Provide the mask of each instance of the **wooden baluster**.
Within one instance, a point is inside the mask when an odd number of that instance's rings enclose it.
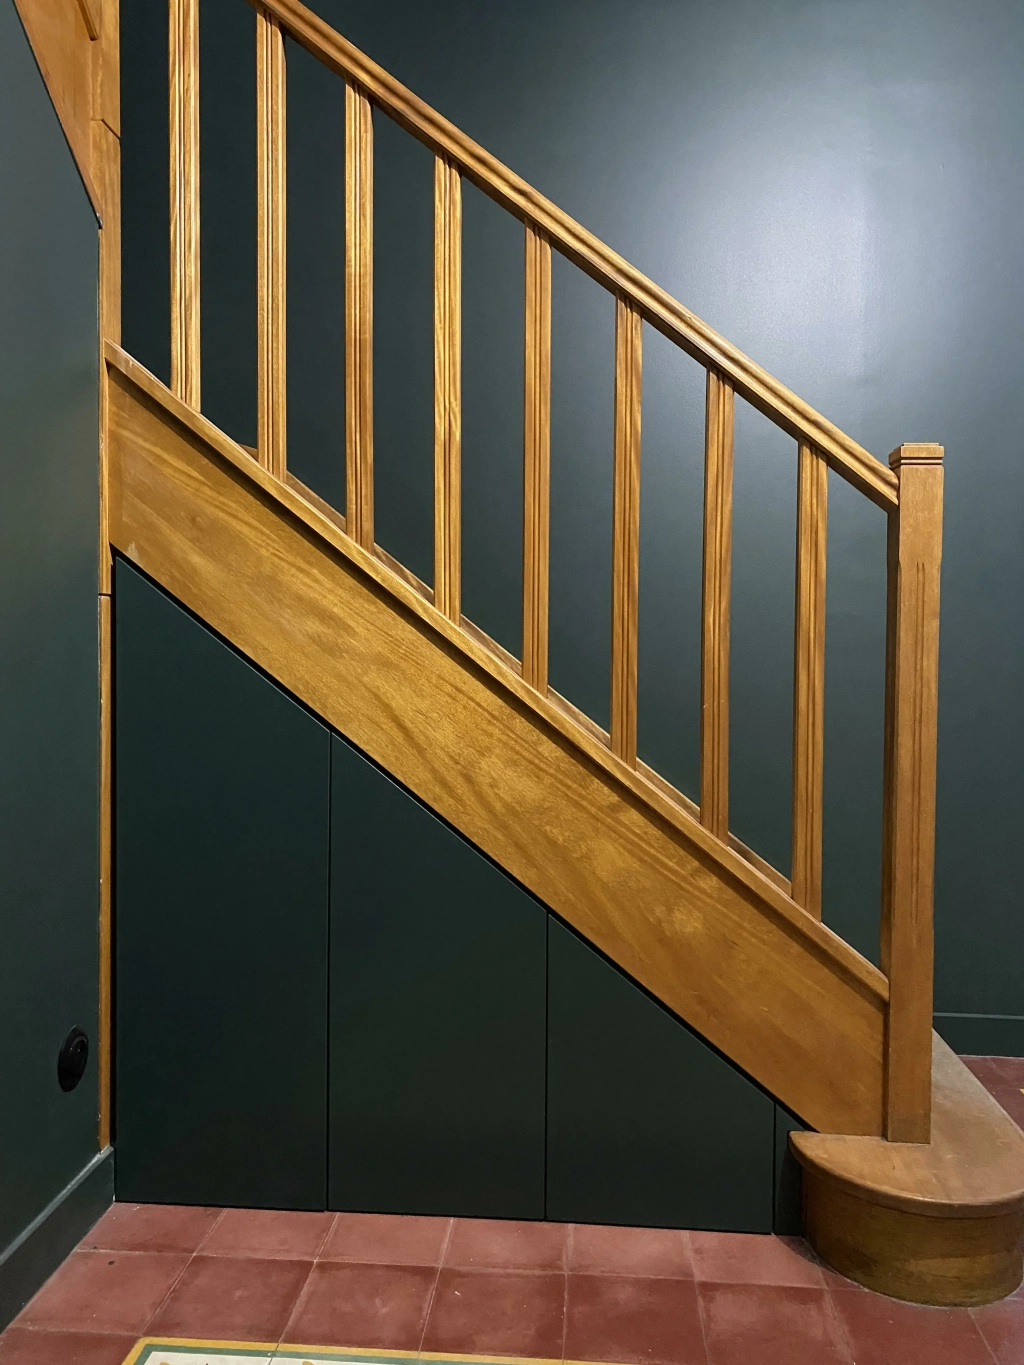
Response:
[[[824,672],[828,470],[825,460],[810,444],[798,444],[797,552],[795,624],[792,836],[792,897],[809,913],[821,919],[823,765],[824,747]]]
[[[257,142],[258,216],[257,328],[258,420],[257,451],[260,464],[281,479],[286,468],[286,127],[285,57],[283,33],[276,18],[257,10]]]
[[[200,279],[199,182],[199,53],[198,0],[169,0],[169,180],[170,202],[170,307],[171,323],[170,386],[173,392],[192,408],[200,408]]]
[[[547,236],[528,222],[525,231],[524,501],[522,670],[524,681],[545,695],[548,688],[548,634],[550,506],[550,374],[551,352],[551,249]]]
[[[642,352],[642,316],[632,303],[619,296],[616,305],[616,339],[612,585],[612,620],[610,738],[612,751],[630,766],[635,766],[637,738],[637,686],[641,416]]]
[[[434,604],[448,618],[457,623],[461,620],[461,233],[462,229],[461,178],[455,165],[438,156],[435,162],[434,334]]]
[[[346,303],[346,523],[348,535],[370,552],[374,545],[373,475],[373,344],[372,321],[373,293],[373,141],[372,110],[369,98],[351,82],[346,85]]]
[[[715,371],[708,370],[707,381],[702,606],[701,689],[701,777],[700,822],[724,842],[728,836],[730,592],[731,578],[734,398],[733,386]]]
[[[926,1143],[930,1140],[933,953],[933,895],[937,718],[939,593],[942,527],[943,447],[931,444],[901,445],[889,457],[899,481],[899,506],[889,514],[881,964],[890,986],[886,1048],[886,1136],[893,1141]]]

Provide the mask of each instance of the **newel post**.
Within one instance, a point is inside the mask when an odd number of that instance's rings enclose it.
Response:
[[[933,985],[933,903],[936,779],[939,598],[942,529],[943,447],[932,444],[905,444],[892,451],[889,462],[899,481],[898,507],[889,514],[888,547],[884,806],[881,959],[889,984],[885,1070],[885,1136],[892,1141],[925,1143],[930,1140]]]

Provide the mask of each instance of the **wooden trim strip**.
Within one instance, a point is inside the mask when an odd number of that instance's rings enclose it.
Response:
[[[258,242],[257,315],[258,461],[279,479],[284,477],[286,465],[286,83],[284,34],[276,18],[258,10],[256,40],[257,106],[257,230]]]
[[[100,18],[97,12],[97,0],[78,0],[78,4],[90,41],[98,40],[101,33],[101,25]]]
[[[889,457],[901,484],[899,509],[889,520],[881,964],[890,984],[886,1055],[886,1137],[891,1141],[928,1143],[931,1125],[931,1030],[933,999],[933,902],[936,790],[939,592],[943,498],[943,447],[930,443],[899,446]]]
[[[882,973],[829,929],[805,914],[776,884],[703,827],[678,804],[611,753],[607,738],[593,723],[571,719],[572,709],[541,696],[495,656],[435,609],[426,598],[388,568],[375,554],[366,551],[284,482],[273,479],[243,448],[200,414],[188,408],[157,379],[118,346],[108,342],[103,346],[106,362],[151,403],[162,409],[166,420],[178,422],[213,451],[263,495],[354,565],[405,609],[429,625],[445,641],[502,687],[509,696],[537,715],[588,758],[644,803],[757,896],[764,911],[790,926],[870,998],[888,1000],[888,984]]]
[[[734,392],[729,381],[710,369],[707,375],[701,666],[701,789],[700,812],[702,825],[724,841],[728,841],[730,594],[731,588]]]
[[[801,442],[798,452],[797,558],[796,577],[794,681],[792,829],[792,896],[809,913],[821,919],[825,653],[825,619],[828,469],[824,460],[813,448]]]
[[[198,0],[169,0],[169,79],[170,301],[171,325],[170,389],[194,409],[200,408],[200,207],[199,184],[199,49]]]
[[[612,590],[612,625],[610,731],[612,751],[630,767],[636,765],[638,637],[640,460],[641,437],[642,318],[632,303],[621,297],[616,301],[616,367],[615,371]]]
[[[436,153],[453,160],[470,180],[516,216],[535,225],[572,260],[605,287],[630,299],[650,322],[706,367],[715,368],[743,397],[798,440],[806,440],[825,455],[830,465],[879,505],[889,507],[897,502],[897,482],[888,468],[605,245],[373,62],[298,0],[265,0],[265,8],[277,15],[291,36],[326,65],[363,88],[379,105]]]
[[[524,489],[522,677],[543,696],[548,692],[550,492],[551,303],[551,249],[547,238],[528,222],[525,231],[525,353],[524,376]]]
[[[461,180],[457,169],[440,156],[435,161],[434,342],[434,605],[456,624],[461,620],[461,241],[462,229]]]
[[[97,1042],[98,1134],[99,1150],[110,1145],[112,1126],[111,1087],[112,1067],[112,848],[112,629],[110,596],[102,593],[98,598],[99,692],[99,910],[98,946],[99,960]]]
[[[374,543],[373,474],[373,343],[372,320],[373,298],[373,144],[372,111],[366,94],[350,82],[346,86],[346,286],[345,299],[346,321],[346,518],[350,535],[363,549],[372,552]]]

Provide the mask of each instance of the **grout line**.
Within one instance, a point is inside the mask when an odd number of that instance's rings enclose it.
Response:
[[[575,1225],[570,1223],[566,1225],[566,1233],[563,1251],[563,1264],[564,1276],[563,1299],[562,1344],[561,1350],[562,1360],[566,1359],[566,1345],[568,1321],[569,1272],[574,1246],[574,1235]]]
[[[203,1249],[215,1230],[223,1219],[227,1211],[225,1208],[221,1208],[218,1214],[194,1250],[193,1255],[198,1254]]]
[[[840,1342],[845,1348],[850,1365],[856,1365],[856,1360],[853,1342],[835,1301],[833,1288],[826,1282],[824,1286],[825,1301],[829,1312],[838,1330]]]
[[[454,1228],[455,1217],[449,1219],[448,1226],[438,1259],[438,1263],[434,1280],[428,1301],[418,1346],[418,1350],[421,1354],[433,1308],[441,1271],[444,1265]]]
[[[695,1274],[693,1281],[698,1311],[698,1317],[700,1325],[706,1365],[713,1365],[712,1357],[709,1344],[702,1289],[701,1283],[697,1281]]]

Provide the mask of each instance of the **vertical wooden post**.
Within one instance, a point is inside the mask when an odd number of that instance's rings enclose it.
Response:
[[[169,0],[169,81],[170,297],[171,331],[170,384],[172,391],[193,409],[200,408],[200,264],[199,201],[199,51],[198,0]]]
[[[284,36],[277,19],[258,9],[256,13],[257,91],[257,204],[258,263],[257,280],[257,364],[258,416],[257,453],[260,464],[281,479],[285,476],[286,462],[286,87]]]
[[[350,82],[346,86],[346,300],[346,522],[348,534],[365,549],[372,551],[374,543],[373,487],[373,391],[372,370],[373,348],[372,317],[373,291],[373,146],[372,111],[368,97]]]
[[[457,168],[440,156],[435,159],[434,335],[434,604],[449,619],[457,623],[461,620],[461,232],[462,226],[461,179]]]
[[[522,668],[524,680],[542,694],[548,693],[548,632],[550,505],[550,374],[551,348],[551,244],[541,231],[528,222],[525,231],[525,355],[524,378],[524,491]]]
[[[933,966],[933,894],[937,721],[939,592],[942,528],[943,448],[931,443],[899,446],[889,457],[899,480],[899,504],[889,515],[883,864],[881,962],[889,980],[886,1053],[886,1136],[893,1141],[926,1143],[930,1139]]]
[[[707,378],[702,614],[701,688],[701,823],[724,842],[728,836],[730,590],[731,586],[734,394],[731,383],[710,369]]]
[[[616,300],[616,354],[614,422],[614,459],[610,739],[612,751],[631,767],[636,764],[637,716],[640,458],[641,446],[642,316],[632,303],[621,297]]]
[[[792,838],[792,894],[797,903],[815,917],[821,919],[823,767],[824,749],[824,670],[828,468],[823,456],[802,441],[798,449],[797,544],[794,673]]]

